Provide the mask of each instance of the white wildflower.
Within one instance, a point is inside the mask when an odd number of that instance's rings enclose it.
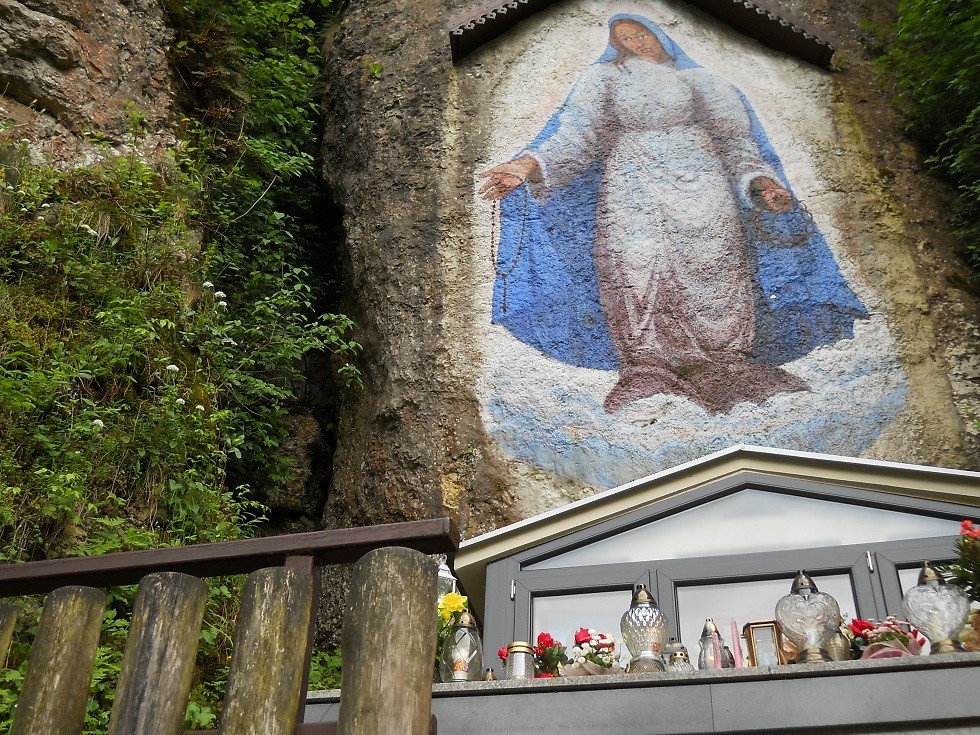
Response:
[[[87,224],[83,223],[84,224],[79,225],[79,229],[83,230],[83,231],[92,236],[97,237],[98,233],[91,227]]]
[[[45,209],[50,208],[51,205],[49,203],[45,202],[40,205],[42,209]]]
[[[203,405],[199,404],[198,404],[195,406],[196,410],[203,411],[205,410],[205,407]]]
[[[214,294],[215,297],[221,299],[226,298],[226,294],[222,291],[216,291]]]
[[[165,369],[169,372],[177,372],[179,371],[179,367],[177,365],[173,364],[168,364]]]
[[[203,282],[202,286],[206,288],[213,288],[214,284],[213,283],[209,281],[204,281],[206,282]]]
[[[181,405],[182,406],[186,404],[185,400],[181,398],[177,398],[175,402],[176,402],[177,405]]]
[[[99,428],[104,428],[105,426],[104,422],[100,419],[95,419],[92,421],[92,425]]]
[[[228,305],[226,301],[223,300],[218,302],[218,306],[225,307]]]

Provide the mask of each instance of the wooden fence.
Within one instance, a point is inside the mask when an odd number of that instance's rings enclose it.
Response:
[[[0,597],[48,593],[10,735],[78,735],[82,730],[105,604],[105,594],[96,588],[140,583],[109,724],[109,735],[181,735],[207,595],[202,577],[246,574],[221,722],[214,735],[376,735],[382,733],[424,735],[434,731],[431,704],[432,663],[435,655],[437,564],[425,554],[450,553],[458,548],[459,533],[449,518],[211,544],[0,566]],[[319,566],[355,562],[342,633],[343,681],[339,725],[302,724],[319,593]],[[0,598],[0,663],[6,658],[18,608]]]

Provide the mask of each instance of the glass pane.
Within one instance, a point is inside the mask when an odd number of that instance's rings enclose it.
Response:
[[[629,652],[621,642],[620,619],[630,605],[632,597],[632,589],[556,596],[540,596],[532,599],[532,644],[540,632],[547,632],[570,649],[574,642],[574,632],[581,628],[592,628],[615,637],[622,656],[621,661],[624,666],[629,659]]]
[[[683,587],[677,587],[677,599],[682,643],[686,644],[694,663],[700,650],[699,641],[706,617],[713,618],[726,644],[731,648],[731,621],[735,619],[739,636],[744,623],[753,621],[774,619],[775,605],[780,598],[789,593],[793,579],[782,579]],[[846,574],[813,577],[819,591],[831,594],[837,600],[843,617],[848,620],[857,613],[850,576]],[[743,655],[746,651],[743,641],[742,645]]]
[[[900,583],[900,587],[903,595],[912,587],[916,586],[918,582],[918,576],[921,570],[921,565],[906,569],[899,569],[898,574]]]
[[[753,489],[747,489],[530,565],[525,569],[547,569],[602,564],[763,552],[956,535],[959,531],[960,522]]]

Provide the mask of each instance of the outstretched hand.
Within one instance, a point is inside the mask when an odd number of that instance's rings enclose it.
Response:
[[[506,197],[523,184],[538,167],[537,160],[528,156],[524,156],[496,166],[478,174],[478,178],[487,180],[478,191],[485,199],[498,201]]]

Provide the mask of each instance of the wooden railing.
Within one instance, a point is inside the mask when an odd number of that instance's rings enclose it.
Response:
[[[249,573],[244,586],[220,728],[219,735],[374,735],[381,733],[424,735],[432,730],[431,685],[435,645],[437,564],[425,554],[451,553],[458,547],[459,535],[450,518],[358,528],[316,532],[221,543],[0,566],[0,598],[48,592],[10,735],[78,735],[82,730],[106,597],[98,588],[140,583],[109,724],[109,735],[179,735],[182,731],[207,593],[202,577]],[[338,725],[302,724],[319,592],[319,565],[355,562],[342,634],[344,684]],[[18,608],[0,599],[0,665],[7,655]]]

